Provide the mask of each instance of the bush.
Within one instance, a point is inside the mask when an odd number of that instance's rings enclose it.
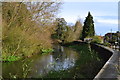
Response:
[[[2,61],[16,61],[22,59],[18,56],[6,56],[2,58]]]
[[[102,45],[106,46],[110,46],[111,44],[107,42]]]
[[[2,40],[3,40],[2,46],[3,44],[2,49],[2,54],[3,58],[9,61],[11,60],[6,59],[6,57],[13,56],[17,56],[21,57],[23,56],[27,57],[28,55],[28,57],[33,55],[35,53],[41,52],[42,49],[45,48],[43,49],[48,49],[52,47],[51,43],[52,39],[51,41],[50,36],[51,35],[49,31],[47,30],[44,32],[40,32],[42,31],[38,29],[39,31],[38,33],[34,34],[34,33],[31,35],[32,30],[34,30],[33,28],[29,29],[29,33],[27,30],[26,32],[19,27],[9,29],[8,31],[5,26],[3,29],[3,30],[6,29],[6,31],[3,31],[3,35],[2,38],[3,36]]]
[[[92,36],[92,40],[91,43],[101,43],[102,41],[102,39],[98,36],[94,36],[93,38]]]
[[[50,49],[42,49],[42,53],[49,53],[54,51],[55,50],[48,48]]]

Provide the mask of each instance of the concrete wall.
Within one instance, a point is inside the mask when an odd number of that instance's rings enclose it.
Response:
[[[98,51],[98,53],[103,60],[104,58],[104,60],[106,63],[111,56],[112,56],[113,52],[103,47],[102,48],[102,44],[101,46],[96,44],[90,44],[92,50],[95,50],[97,53]]]
[[[105,80],[103,79],[112,80],[120,80],[120,73],[118,72],[118,68],[120,65],[119,64],[119,60],[120,52],[114,51],[111,49],[107,47],[100,45],[95,44],[91,44],[91,48],[92,48],[97,51],[99,51],[99,54],[106,60],[107,60],[105,64],[99,72],[95,77],[94,80]]]

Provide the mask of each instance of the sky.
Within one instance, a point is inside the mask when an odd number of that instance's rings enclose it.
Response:
[[[84,21],[86,16],[87,16],[89,11],[90,11],[90,12],[93,17],[95,29],[95,31],[97,35],[101,35],[103,36],[107,33],[112,31],[113,32],[119,31],[118,30],[118,2],[116,1],[114,2],[111,0],[111,2],[83,2],[75,1],[74,3],[74,0],[70,0],[69,3],[67,0],[65,3],[65,0],[61,6],[60,12],[58,16],[64,18],[66,18],[64,19],[68,22],[66,23],[71,23],[75,24],[76,20],[80,18],[82,23],[82,25]]]

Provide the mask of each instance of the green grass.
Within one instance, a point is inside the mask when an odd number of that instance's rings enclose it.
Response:
[[[22,58],[18,56],[6,56],[2,58],[2,61],[8,61],[8,62],[20,60]]]

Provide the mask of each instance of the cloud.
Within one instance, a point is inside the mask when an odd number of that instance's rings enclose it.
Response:
[[[118,24],[118,20],[116,19],[98,19],[95,21],[99,23],[112,24]]]

